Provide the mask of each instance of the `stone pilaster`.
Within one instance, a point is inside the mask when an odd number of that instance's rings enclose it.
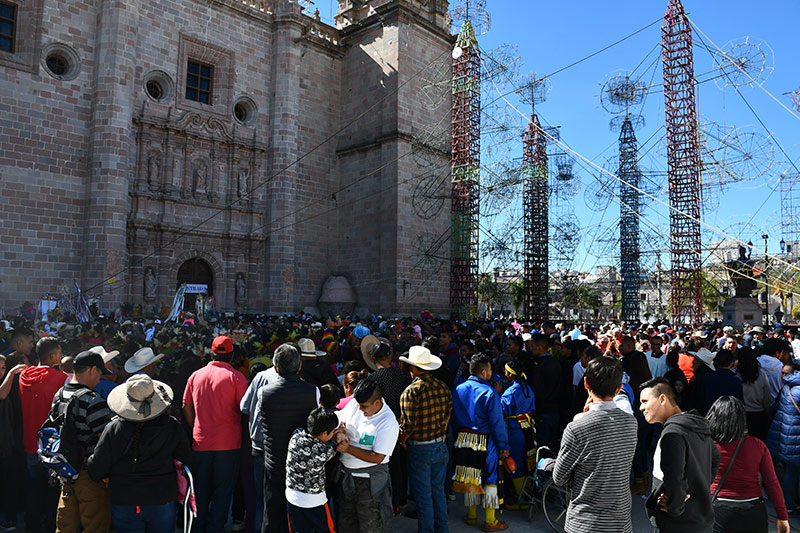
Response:
[[[94,289],[102,294],[104,308],[117,305],[125,299],[127,272],[119,272],[127,265],[126,252],[126,222],[129,205],[128,190],[135,149],[132,137],[132,120],[134,109],[135,61],[138,20],[138,6],[135,0],[105,0],[100,3],[96,35],[94,84],[94,102],[90,125],[90,165],[86,199],[86,217],[84,249],[83,289]]]

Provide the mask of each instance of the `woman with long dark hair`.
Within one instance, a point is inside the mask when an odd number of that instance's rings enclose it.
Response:
[[[747,419],[743,403],[735,397],[725,395],[719,398],[710,408],[707,416],[712,436],[720,452],[720,464],[714,481],[710,487],[715,516],[714,533],[768,533],[768,519],[766,505],[762,497],[763,492],[759,474],[777,511],[777,533],[789,533],[790,529],[782,491],[773,466],[771,455],[764,442],[747,434]]]
[[[769,383],[765,374],[763,373],[755,351],[747,347],[743,347],[738,350],[737,376],[741,379],[743,386],[743,395],[747,421],[748,433],[753,436],[765,441],[769,427],[769,410],[772,402],[772,398]]]

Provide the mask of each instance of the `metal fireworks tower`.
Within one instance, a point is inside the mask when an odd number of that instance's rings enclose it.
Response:
[[[547,320],[548,315],[548,284],[549,280],[548,249],[548,172],[546,148],[546,141],[537,116],[534,112],[523,137],[523,198],[524,220],[524,269],[523,273],[525,290],[524,311],[526,317],[535,321]]]
[[[622,298],[621,319],[625,321],[639,321],[639,286],[641,278],[640,265],[639,224],[639,213],[640,207],[639,197],[640,173],[638,164],[637,143],[630,115],[624,117],[619,138],[619,146],[620,150],[618,175],[621,180],[620,185],[620,247],[622,290]]]
[[[453,51],[452,107],[452,157],[451,168],[452,190],[451,223],[450,308],[451,318],[471,320],[477,317],[477,286],[478,282],[480,143],[480,61],[478,44],[471,21],[467,18],[463,23]]]
[[[700,150],[697,124],[692,39],[689,23],[680,0],[670,0],[662,27],[662,49],[666,119],[667,150],[670,210],[671,259],[671,301],[673,320],[679,323],[700,321],[702,313],[701,278],[699,251],[701,247],[700,218]]]

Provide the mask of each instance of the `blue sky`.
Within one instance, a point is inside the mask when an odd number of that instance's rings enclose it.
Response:
[[[704,199],[704,222],[762,246],[761,233],[770,233],[770,253],[777,253],[780,236],[780,190],[773,192],[780,171],[791,168],[778,143],[800,167],[800,121],[758,88],[743,87],[739,90],[773,135],[772,139],[731,86],[721,90],[714,80],[699,84],[698,111],[714,137],[728,137],[767,145],[758,153],[775,155],[753,165],[729,165],[730,172],[753,171],[765,173],[757,179],[729,184],[723,191],[718,187]],[[584,62],[553,76],[548,100],[536,109],[545,124],[560,126],[562,139],[569,147],[601,166],[617,152],[617,132],[609,130],[610,114],[601,107],[599,96],[608,74],[618,70],[645,72],[644,83],[653,85],[641,109],[645,124],[636,130],[638,140],[651,150],[642,158],[643,169],[663,172],[653,178],[663,184],[666,159],[662,142],[664,120],[661,64],[659,56],[660,22],[632,38]],[[493,23],[489,32],[478,39],[485,51],[506,44],[517,47],[523,63],[521,73],[547,74],[561,68],[663,17],[667,0],[617,0],[611,1],[573,0],[546,2],[530,0],[487,0]],[[790,97],[784,94],[800,86],[800,62],[797,58],[797,22],[800,11],[798,0],[772,0],[757,3],[741,0],[684,0],[684,5],[690,17],[708,37],[725,50],[728,42],[741,43],[746,36],[751,44],[765,41],[771,49],[775,67],[762,86],[792,110]],[[581,236],[571,267],[586,270],[594,266],[613,263],[612,253],[597,246],[597,241],[616,234],[620,207],[614,201],[603,214],[587,209],[582,189],[571,202],[561,201],[556,209],[562,214],[575,213]],[[715,75],[713,58],[700,46],[695,32],[695,76],[702,80]],[[642,214],[664,232],[668,227],[668,210],[654,201]],[[497,218],[484,221],[487,230],[505,239],[509,222]],[[590,172],[576,165],[575,172],[584,190],[594,179]],[[704,246],[724,236],[707,228],[703,229]],[[320,0],[316,2],[325,20],[335,2]],[[484,100],[498,96],[493,87],[484,85]],[[510,96],[511,104],[527,114],[529,107]],[[665,251],[660,259],[668,263],[668,241],[655,246]],[[705,177],[710,181],[720,181],[714,168]],[[521,142],[513,149],[512,158],[521,156]],[[667,202],[665,191],[656,196]]]

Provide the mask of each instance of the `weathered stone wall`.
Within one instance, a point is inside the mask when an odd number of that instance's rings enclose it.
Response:
[[[218,308],[281,313],[316,305],[322,283],[331,275],[345,275],[354,287],[359,307],[386,313],[418,310],[420,306],[446,311],[447,265],[421,265],[410,256],[421,235],[438,236],[447,231],[449,203],[428,193],[424,218],[417,215],[412,204],[415,189],[431,174],[412,155],[412,138],[432,119],[449,124],[449,101],[433,108],[419,106],[421,83],[415,73],[451,46],[441,1],[430,7],[415,0],[376,1],[358,12],[359,27],[344,22],[340,31],[301,13],[298,3],[282,0],[252,4],[235,1],[159,0],[60,2],[50,0],[20,0],[19,46],[16,55],[0,53],[0,256],[0,307],[10,310],[74,280],[99,297],[105,310],[122,302],[143,303],[146,308],[171,304],[178,281],[176,272],[184,261],[200,257],[212,270]],[[207,106],[185,98],[187,59],[214,65],[212,102]],[[58,80],[42,66],[48,46],[61,46],[79,60],[79,68]],[[242,124],[233,117],[233,105],[245,97],[251,114]],[[159,100],[147,95],[146,80],[159,80],[165,93]],[[236,292],[236,277],[246,280],[246,298]],[[144,285],[145,272],[155,273],[155,287]],[[442,151],[432,158],[439,168],[448,155]],[[436,252],[442,258],[450,253],[446,242]]]

